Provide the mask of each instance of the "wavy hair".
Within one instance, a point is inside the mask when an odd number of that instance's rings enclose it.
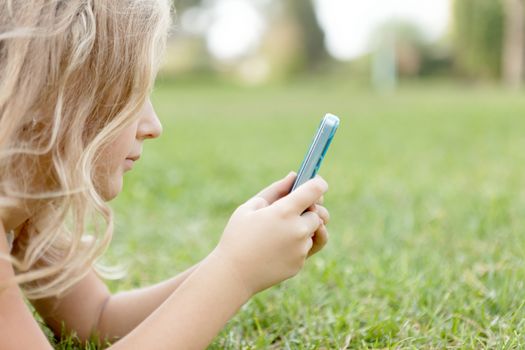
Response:
[[[109,244],[113,230],[113,214],[97,187],[97,163],[103,150],[136,118],[152,87],[171,22],[171,8],[169,0],[0,0],[0,213],[14,207],[32,210],[13,246],[11,253],[0,257],[10,262],[17,273],[13,282],[21,287],[28,298],[33,299],[59,295],[84,277]]]

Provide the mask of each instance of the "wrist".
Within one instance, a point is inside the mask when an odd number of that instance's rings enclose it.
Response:
[[[256,293],[253,289],[249,287],[233,260],[224,253],[217,248],[215,248],[208,256],[206,260],[217,269],[220,269],[223,274],[228,277],[228,283],[231,283],[233,288],[239,291],[241,297],[246,301],[247,301]]]

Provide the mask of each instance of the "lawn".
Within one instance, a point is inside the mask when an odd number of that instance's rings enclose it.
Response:
[[[124,279],[108,282],[113,292],[145,285],[173,276],[206,256],[216,244],[232,211],[267,184],[297,169],[321,117],[328,111],[341,117],[341,125],[320,173],[331,185],[324,202],[331,214],[329,246],[310,260],[298,276],[260,294],[248,302],[211,345],[210,349],[346,349],[388,348],[405,349],[474,349],[487,348],[516,349],[525,347],[525,96],[488,87],[445,84],[407,84],[394,94],[383,96],[340,80],[308,80],[276,86],[244,88],[222,83],[159,83],[152,98],[165,128],[161,138],[146,144],[141,161],[126,175],[124,193],[112,203],[117,215],[115,238],[104,262],[126,266],[128,273]]]

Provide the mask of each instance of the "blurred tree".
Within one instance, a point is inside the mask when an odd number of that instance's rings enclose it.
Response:
[[[310,72],[319,68],[329,56],[325,46],[325,35],[318,22],[315,11],[315,6],[311,0],[269,0],[264,11],[267,22],[267,29],[261,41],[259,53],[269,63],[269,80],[281,80],[302,72]]]
[[[268,66],[264,70],[268,72],[269,79],[281,79],[300,72],[314,70],[322,65],[330,57],[325,46],[325,35],[317,19],[315,6],[313,0],[244,0],[250,3],[266,20],[266,31],[260,41],[258,51],[255,55],[250,53],[245,56],[238,58],[234,66],[245,70],[255,62],[257,67]],[[178,19],[189,18],[184,14],[205,13],[212,13],[214,8],[221,0],[173,0]],[[201,33],[194,32],[191,40],[205,40],[206,28]],[[221,63],[212,59],[208,61],[215,69],[220,66],[227,71]],[[181,41],[182,31],[178,36],[177,40],[173,39],[172,44],[176,41]]]
[[[290,76],[302,71],[305,69],[305,61],[304,48],[300,26],[294,21],[290,19],[287,13],[281,10],[278,14],[271,16],[268,28],[263,37],[257,55],[263,58],[269,66],[267,80],[281,80],[286,79]]]
[[[503,42],[504,15],[503,11],[502,0],[454,0],[454,26],[453,31],[455,48],[458,68],[468,75],[474,76],[495,78],[500,76],[502,64]]]
[[[193,75],[211,75],[213,71],[210,63],[212,58],[206,46],[205,39],[201,25],[192,25],[190,29],[184,27],[183,15],[193,14],[190,18],[190,22],[196,18],[209,4],[210,0],[173,0],[173,4],[175,11],[175,34],[169,38],[167,49],[160,72],[160,77],[165,79],[180,78],[186,74]]]
[[[524,22],[525,12],[523,0],[503,0],[505,19],[504,33],[502,67],[503,80],[506,85],[512,88],[518,88],[522,85],[524,76],[525,33]]]
[[[325,36],[324,32],[320,26],[316,16],[315,7],[312,0],[285,0],[285,10],[290,18],[294,20],[297,25],[302,46],[302,57],[304,61],[304,65],[306,69],[315,69],[329,57],[328,53],[325,46]]]
[[[173,0],[173,3],[177,13],[181,13],[185,10],[192,7],[197,7],[202,5],[205,1],[206,0]]]

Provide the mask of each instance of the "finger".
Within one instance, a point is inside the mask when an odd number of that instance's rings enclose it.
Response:
[[[324,201],[324,196],[319,197],[321,198],[316,202],[316,204],[323,205]]]
[[[312,204],[311,206],[307,208],[307,211],[310,211],[317,212],[316,205],[317,204]]]
[[[308,237],[313,235],[322,224],[322,220],[320,218],[317,214],[317,213],[311,211],[307,211],[309,212],[306,212],[300,216],[300,222],[301,228],[300,232],[304,237]]]
[[[264,198],[256,196],[250,199],[239,207],[237,210],[244,211],[253,211],[261,209],[268,206],[269,204]]]
[[[330,215],[327,209],[324,207],[320,205],[316,205],[315,208],[315,210],[316,212],[323,221],[324,225],[326,225],[329,223],[330,219]]]
[[[295,180],[297,174],[294,172],[290,172],[286,177],[273,183],[258,193],[255,197],[259,197],[264,198],[269,205],[273,204],[277,200],[287,195],[291,189]]]
[[[313,238],[309,238],[306,240],[304,252],[306,253],[306,254],[307,259],[310,255],[310,251],[311,251],[314,244]]]
[[[312,238],[312,242],[313,242],[312,246],[308,254],[308,257],[312,256],[318,252],[327,244],[328,240],[328,232],[325,226],[321,225],[320,227]]]
[[[302,213],[317,201],[328,189],[328,185],[325,180],[318,176],[308,181],[286,196],[276,201],[275,204],[286,207],[287,209],[299,214]]]
[[[324,224],[327,225],[329,221],[330,217],[330,215],[327,209],[321,205],[313,204],[306,210],[308,211],[312,211],[318,214],[323,221]]]

